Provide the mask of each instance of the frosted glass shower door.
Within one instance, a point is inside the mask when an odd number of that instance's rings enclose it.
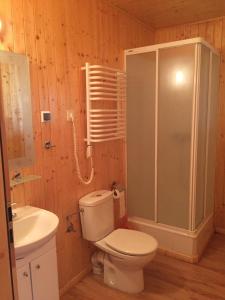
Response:
[[[161,49],[159,50],[158,109],[158,142],[157,159],[158,163],[157,178],[157,200],[158,222],[165,224],[188,229],[189,225],[189,213],[190,181],[191,149],[192,123],[192,116],[195,68],[195,45],[187,45],[183,46]]]
[[[214,194],[215,172],[216,144],[217,126],[216,117],[217,119],[218,103],[219,79],[219,63],[220,61],[218,56],[212,53],[211,63],[210,78],[209,98],[208,115],[208,147],[206,163],[206,167],[207,171],[206,176],[206,200],[205,215],[206,217],[213,213],[214,205]]]
[[[197,145],[197,159],[196,163],[197,165],[196,174],[195,209],[195,215],[194,230],[201,223],[204,217],[205,203],[205,197],[206,163],[207,141],[207,128],[208,106],[209,77],[210,59],[210,49],[203,45],[198,44],[198,47],[200,56],[199,61],[200,65],[199,76],[199,87],[198,110],[197,108],[198,113],[197,131],[197,137],[198,141],[196,147]]]
[[[127,96],[128,100],[127,105],[127,180],[128,208],[129,216],[135,216],[144,218],[154,220],[155,180],[155,89],[156,67],[156,52],[151,52],[149,53],[144,53],[127,56],[126,66],[127,74]]]

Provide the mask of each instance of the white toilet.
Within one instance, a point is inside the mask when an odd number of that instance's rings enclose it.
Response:
[[[144,288],[143,267],[152,260],[156,252],[158,245],[157,241],[149,235],[138,231],[126,229],[114,229],[114,217],[113,194],[111,191],[101,190],[89,194],[80,199],[79,203],[83,238],[94,243],[101,251],[96,251],[92,257],[93,271],[99,274],[102,268],[104,271],[104,282],[111,287],[130,293],[136,293],[141,292]]]

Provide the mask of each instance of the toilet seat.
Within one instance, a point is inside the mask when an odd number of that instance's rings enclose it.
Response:
[[[122,229],[117,229],[104,238],[105,244],[113,250],[126,255],[136,256],[140,256],[147,255],[153,252],[157,249],[158,245],[157,241],[151,236],[145,233],[134,230]]]

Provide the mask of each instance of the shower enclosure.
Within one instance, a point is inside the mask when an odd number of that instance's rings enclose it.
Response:
[[[215,49],[201,38],[196,38],[175,42],[162,44],[127,50],[125,51],[127,79],[127,188],[128,212],[131,222],[150,224],[157,228],[157,224],[162,227],[187,234],[191,236],[213,216],[214,195],[215,150],[217,103],[218,93],[219,56]]]

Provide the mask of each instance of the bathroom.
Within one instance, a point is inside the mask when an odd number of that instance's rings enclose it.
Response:
[[[0,126],[1,132],[0,183],[0,299],[4,300],[139,299],[225,299],[225,200],[224,196],[225,174],[224,170],[225,150],[224,104],[225,4],[223,0],[189,1],[161,0],[2,0],[0,4],[0,71],[1,85]],[[147,261],[137,263],[140,269],[133,271],[134,262],[126,260],[126,269],[114,260],[113,250],[119,252],[119,257],[139,258],[149,254]],[[101,132],[94,121],[102,114],[113,115],[114,132],[106,125]],[[168,58],[165,68],[178,59],[181,66],[170,78],[162,75],[167,73],[160,64]],[[115,246],[111,235],[111,250],[99,242],[112,233],[120,233],[119,242]],[[99,209],[97,203],[103,203],[107,197],[108,206],[91,217],[88,232],[85,213]],[[97,234],[98,228],[108,222],[110,229],[100,237],[92,238],[87,233]],[[166,133],[173,129],[172,122],[178,122],[169,144]],[[196,200],[194,193],[197,186],[202,186],[200,201]],[[90,93],[90,82],[95,80],[102,83],[101,87],[96,82]],[[121,243],[126,243],[127,251],[116,248]],[[209,202],[204,198],[208,189],[211,193]],[[108,100],[117,87],[116,99]],[[164,99],[165,109],[161,109],[160,99]],[[19,158],[20,144],[25,147]],[[173,106],[173,97],[180,102]],[[194,131],[200,123],[201,132]],[[174,80],[171,90],[169,84],[174,76]],[[188,82],[189,90],[182,89]]]

